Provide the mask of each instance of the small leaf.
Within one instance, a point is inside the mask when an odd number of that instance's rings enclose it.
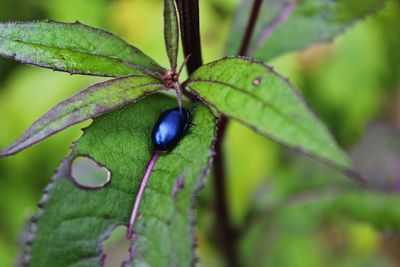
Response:
[[[154,148],[151,142],[151,131],[160,114],[164,110],[176,107],[176,99],[161,95],[153,95],[136,104],[128,106],[95,119],[83,136],[75,145],[71,154],[64,161],[46,192],[40,204],[41,210],[36,218],[37,222],[31,226],[32,245],[28,247],[26,256],[30,267],[55,266],[59,267],[74,266],[100,266],[104,258],[102,245],[108,233],[118,225],[127,225],[135,197]],[[195,259],[193,230],[194,216],[193,206],[208,170],[215,129],[215,119],[209,108],[197,104],[194,111],[193,121],[196,126],[191,127],[178,146],[168,154],[162,154],[157,161],[139,208],[140,215],[137,219],[134,229],[137,235],[132,239],[132,247],[133,259],[127,259],[125,266],[192,266]],[[69,175],[70,164],[74,157],[82,155],[89,157],[108,169],[112,174],[112,182],[103,188],[94,190],[85,190],[75,185]]]
[[[164,0],[164,35],[166,48],[170,63],[172,69],[176,69],[177,65],[178,50],[179,42],[179,30],[177,14],[174,2],[174,0]]]
[[[147,95],[161,90],[163,86],[158,79],[148,76],[127,76],[129,77],[118,78],[93,85],[83,90],[77,94],[55,106],[37,121],[31,125],[29,129],[14,143],[0,153],[0,157],[12,155],[52,135],[68,127],[91,118],[94,118],[102,114],[127,104],[135,102]]]
[[[105,31],[97,29],[78,23],[62,23],[50,21],[43,21],[41,22],[13,23],[0,23],[0,55],[7,57],[26,64],[30,64],[55,70],[68,72],[72,74],[81,74],[116,77],[134,74],[151,73],[163,73],[164,69],[142,52],[136,48],[131,46],[121,39]]]
[[[264,0],[261,8],[260,13],[253,38],[250,44],[250,55],[260,60],[267,61],[284,53],[303,49],[313,44],[330,41],[352,25],[366,16],[380,9],[386,1],[378,0],[369,0],[365,1],[353,0],[340,0],[336,1],[324,0],[300,0],[296,1],[284,0]],[[245,30],[248,18],[253,1],[242,0],[237,9],[229,40],[227,43],[227,55],[235,55],[238,49]]]
[[[351,171],[351,163],[345,152],[340,149],[327,129],[309,109],[299,91],[283,77],[273,71],[271,67],[247,58],[225,58],[200,67],[188,80],[187,86],[202,99],[220,112],[240,122],[258,132],[278,142],[317,158],[346,172]]]

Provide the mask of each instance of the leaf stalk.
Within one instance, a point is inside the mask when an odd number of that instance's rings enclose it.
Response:
[[[156,151],[153,155],[147,167],[145,174],[143,178],[138,192],[135,200],[134,205],[129,222],[127,231],[126,235],[127,239],[131,239],[134,233],[133,231],[133,227],[138,214],[138,210],[140,202],[143,196],[144,191],[148,183],[149,177],[160,154],[160,151]]]

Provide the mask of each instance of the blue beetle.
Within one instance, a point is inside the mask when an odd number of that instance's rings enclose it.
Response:
[[[152,131],[152,141],[158,151],[163,151],[165,152],[170,150],[176,146],[184,135],[186,134],[191,124],[191,113],[188,109],[184,109],[174,108],[162,112]]]

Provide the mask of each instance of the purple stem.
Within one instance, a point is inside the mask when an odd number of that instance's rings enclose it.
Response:
[[[141,183],[138,193],[135,200],[133,209],[131,215],[126,235],[127,239],[131,239],[133,235],[133,226],[138,213],[138,210],[140,202],[151,173],[156,162],[160,154],[160,151],[156,151],[152,157],[149,163],[144,176]]]
[[[175,0],[179,12],[180,30],[181,34],[184,53],[185,57],[191,56],[188,58],[187,67],[189,74],[193,73],[196,69],[203,65],[202,62],[201,43],[200,34],[199,13],[199,9],[198,0]]]
[[[187,64],[190,57],[190,54],[186,56],[184,60],[177,73],[178,79],[180,76],[180,75],[184,68]]]
[[[255,26],[260,10],[262,2],[262,0],[254,0],[254,2],[250,16],[246,29],[245,34],[238,52],[239,55],[244,56],[248,53],[247,52]]]
[[[280,25],[286,21],[294,9],[296,5],[294,2],[286,2],[283,6],[281,11],[275,18],[269,26],[264,29],[256,43],[250,50],[250,54],[253,54],[256,50],[260,48],[262,44],[264,44],[272,34]]]

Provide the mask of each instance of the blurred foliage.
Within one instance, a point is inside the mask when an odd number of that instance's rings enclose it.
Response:
[[[41,5],[37,5],[38,0],[31,0],[25,1],[21,0],[17,1],[11,0],[2,0],[0,3],[1,4],[0,15],[0,21],[11,21],[15,20],[20,21],[26,21],[45,18],[45,13]],[[0,58],[0,85],[4,82],[6,77],[8,73],[12,72],[15,67],[17,67],[18,63]]]
[[[389,0],[385,8],[375,16],[369,17],[347,31],[332,44],[317,45],[300,53],[286,55],[269,62],[302,90],[310,106],[330,128],[341,145],[349,150],[362,171],[367,174],[373,188],[368,190],[355,187],[351,182],[318,163],[291,152],[235,123],[230,123],[225,146],[227,154],[229,204],[234,222],[242,231],[239,247],[242,261],[247,266],[312,267],[327,266],[376,266],[400,266],[400,225],[399,196],[397,192],[386,192],[386,187],[400,184],[399,150],[394,146],[399,143],[400,108],[400,26],[400,1]],[[115,32],[167,67],[168,60],[163,46],[162,5],[160,0],[57,0],[0,0],[0,20],[33,20],[45,18],[72,22],[76,20]],[[0,160],[0,266],[12,266],[18,252],[18,238],[28,219],[35,211],[42,190],[72,143],[81,134],[80,130],[87,122],[63,132],[16,156]],[[69,75],[22,65],[0,58],[0,147],[4,147],[13,141],[37,118],[58,102],[91,83],[101,79]],[[200,0],[204,61],[209,62],[223,55],[224,44],[236,4],[235,0]],[[216,248],[211,177],[201,196],[198,211],[199,250],[202,266],[222,266],[222,261]],[[388,140],[389,135],[393,143],[377,140]],[[371,170],[381,170],[378,176]]]

